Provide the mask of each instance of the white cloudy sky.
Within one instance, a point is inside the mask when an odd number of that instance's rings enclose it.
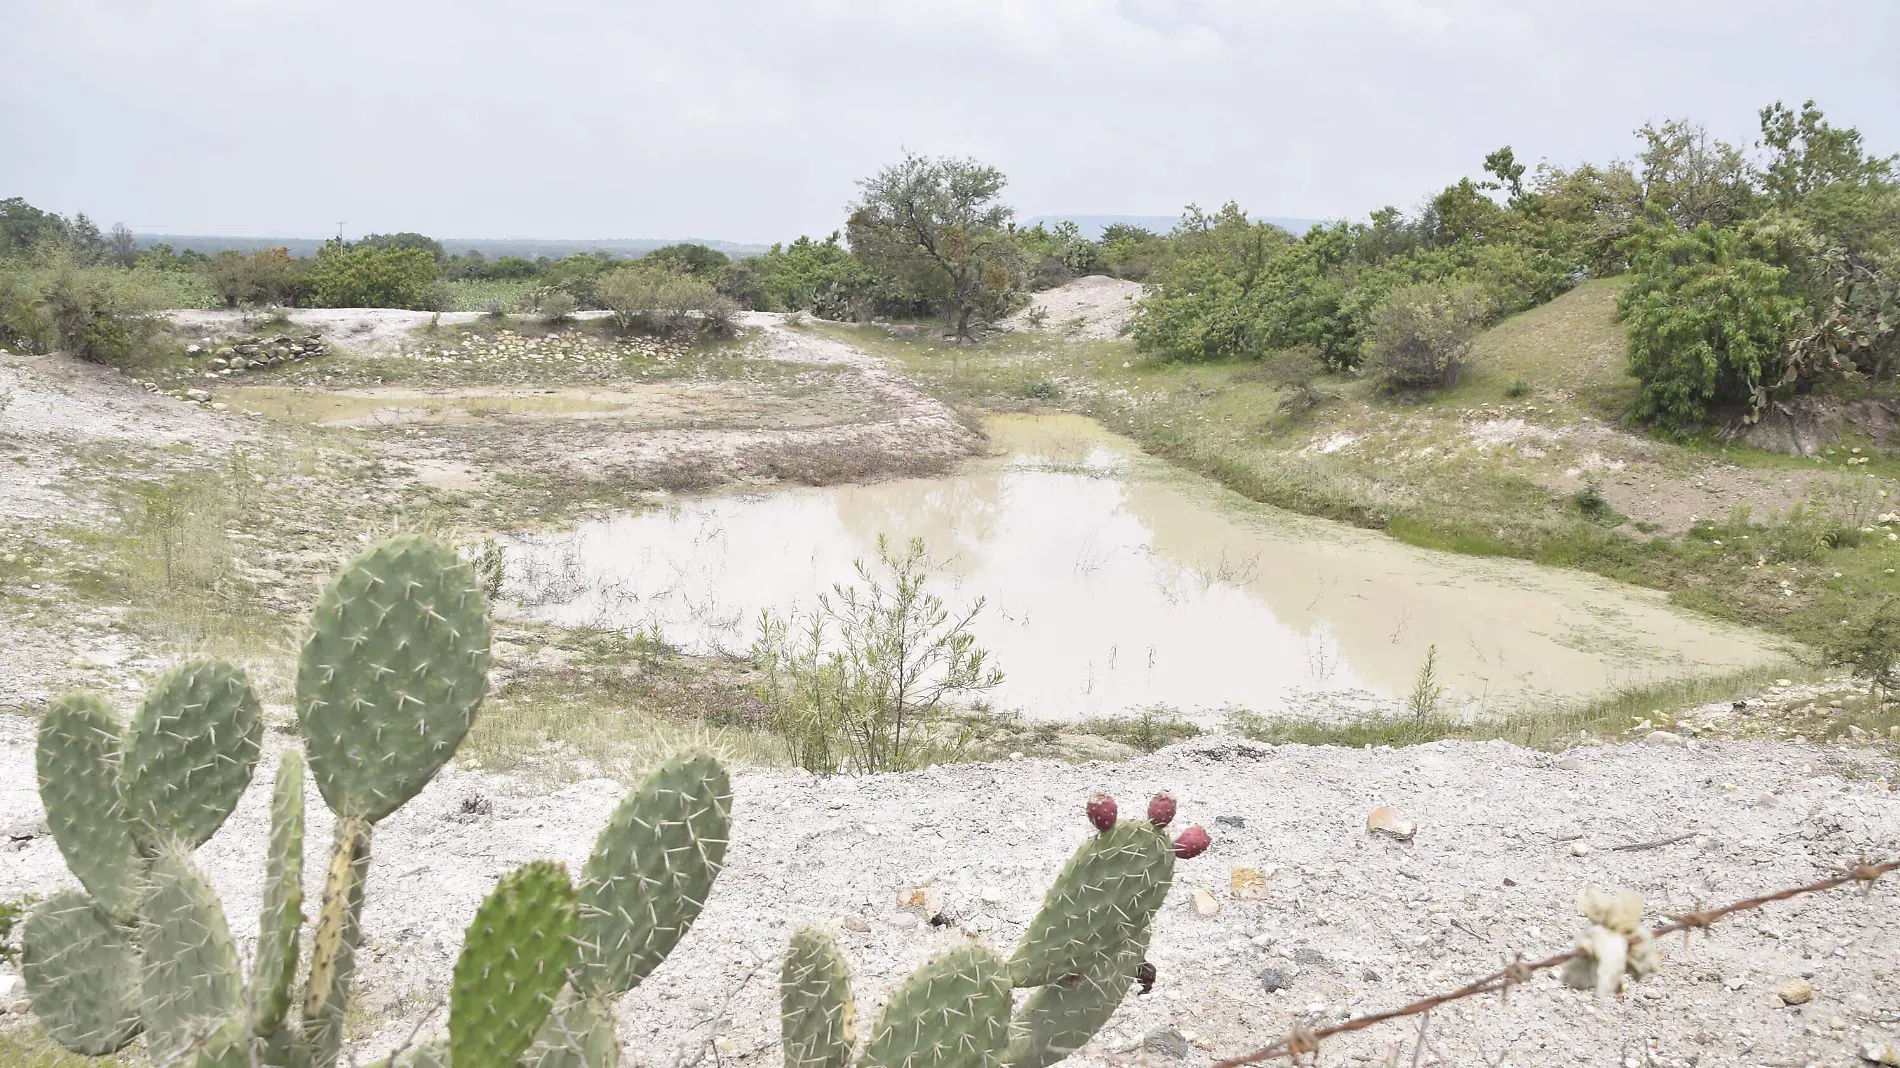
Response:
[[[1509,142],[1522,158],[1571,162],[1630,153],[1630,131],[1645,120],[1695,116],[1730,138],[1747,138],[1762,103],[1815,97],[1836,121],[1859,126],[1877,149],[1900,149],[1900,3],[1892,0],[879,0],[109,0],[0,0],[0,194],[146,231],[283,236],[412,229],[443,236],[702,237],[761,242],[837,227],[854,180],[908,150],[974,155],[1005,169],[1020,213],[1175,214],[1184,203],[1236,200],[1258,215],[1353,217],[1385,203],[1415,205],[1426,191],[1476,170],[1484,152]]]

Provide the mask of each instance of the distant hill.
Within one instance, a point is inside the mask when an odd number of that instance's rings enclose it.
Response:
[[[1166,234],[1178,224],[1180,216],[1096,215],[1043,215],[1029,218],[1024,225],[1033,226],[1039,223],[1049,226],[1065,221],[1075,222],[1083,237],[1091,240],[1097,239],[1106,227],[1116,223],[1141,227],[1159,234]],[[1286,217],[1254,216],[1255,221],[1269,223],[1280,227],[1295,235],[1302,235],[1313,226],[1325,224],[1326,220]]]
[[[629,239],[561,240],[521,238],[475,239],[439,238],[445,252],[452,255],[475,249],[490,259],[506,256],[562,258],[573,253],[603,251],[620,258],[635,259],[657,248],[679,243],[697,244],[718,250],[736,258],[756,256],[767,252],[768,246],[704,239]],[[294,256],[315,256],[325,239],[273,237],[219,237],[192,235],[135,234],[135,238],[141,247],[163,242],[178,251],[189,249],[208,255],[226,251],[250,252],[265,248],[284,247]]]

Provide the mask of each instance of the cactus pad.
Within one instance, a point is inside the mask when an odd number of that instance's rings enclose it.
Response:
[[[1093,975],[1085,975],[1036,988],[1012,1019],[1010,1041],[1005,1059],[1007,1068],[1043,1068],[1061,1061],[1083,1047],[1103,1027],[1126,996],[1146,951],[1146,936],[1128,945],[1110,966]]]
[[[36,751],[39,790],[50,831],[72,872],[105,910],[128,923],[136,912],[139,863],[130,826],[125,819],[119,780],[123,750],[123,726],[118,716],[95,695],[75,693],[59,697],[46,709],[39,724]]]
[[[478,910],[467,931],[454,973],[449,1024],[451,1059],[456,1064],[509,1066],[528,1048],[555,1003],[574,953],[575,893],[564,868],[550,861],[529,862],[503,877]]]
[[[161,1063],[204,1039],[209,1025],[237,1014],[242,1004],[243,986],[237,951],[216,896],[182,850],[172,845],[153,858],[139,910],[138,941],[143,960],[141,1012],[154,1058]]]
[[[301,926],[304,814],[302,760],[293,749],[281,753],[273,790],[270,832],[259,921],[259,932],[250,985],[250,1025],[254,1034],[268,1036],[281,1029],[290,1003],[290,989],[297,963],[299,930]]]
[[[781,1026],[785,1068],[848,1068],[855,1041],[855,1007],[848,968],[834,941],[821,931],[807,928],[796,933],[791,939],[780,976]]]
[[[336,821],[331,859],[326,878],[322,903],[313,936],[303,1011],[304,1032],[312,1053],[311,1060],[320,1065],[334,1064],[341,1047],[343,1022],[354,968],[354,955],[361,936],[361,922],[372,835],[371,826],[362,819],[345,817]]]
[[[190,850],[206,842],[225,821],[250,782],[258,758],[262,721],[258,701],[243,671],[223,661],[200,658],[168,672],[152,685],[129,727],[121,780],[126,812],[143,847],[151,852],[163,841],[175,841]]]
[[[1010,977],[1016,986],[1041,986],[1071,977],[1102,974],[1132,942],[1145,942],[1149,924],[1171,885],[1174,857],[1173,846],[1164,834],[1144,819],[1119,822],[1111,831],[1086,840],[1067,863],[1049,890],[1009,964]]]
[[[729,836],[731,795],[728,777],[716,759],[703,753],[672,758],[623,800],[600,835],[580,879],[579,955],[575,968],[575,985],[584,993],[603,997],[623,992],[640,983],[661,962],[694,922],[723,862]]]
[[[31,911],[22,929],[22,969],[33,1009],[49,1033],[66,1048],[86,1055],[105,1055],[124,1047],[140,1031],[138,950],[130,933],[114,924],[106,913],[79,891],[62,891]]]
[[[620,1062],[620,1053],[611,1007],[600,998],[579,996],[570,985],[563,991],[537,1036],[535,1046],[521,1063],[527,1068],[617,1068]]]
[[[992,1068],[1000,1063],[1007,1037],[1012,992],[1006,965],[995,953],[977,944],[968,944],[945,953],[911,975],[891,999],[873,1031],[859,1064],[863,1068]]]
[[[430,538],[404,534],[373,546],[346,565],[319,600],[299,662],[295,697],[311,771],[326,802],[337,813],[376,822],[401,806],[431,779],[463,740],[486,693],[491,629],[479,580],[450,548]]]

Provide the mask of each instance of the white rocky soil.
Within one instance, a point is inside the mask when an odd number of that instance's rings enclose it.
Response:
[[[1125,333],[1142,290],[1140,283],[1099,275],[1090,275],[1034,295],[1028,308],[1004,320],[1003,327],[1013,330],[1036,329],[1083,339],[1111,339]]]
[[[912,968],[958,939],[977,938],[1008,952],[1066,856],[1089,830],[1081,808],[1092,791],[1110,791],[1130,817],[1163,788],[1181,799],[1177,826],[1200,822],[1215,835],[1209,852],[1180,866],[1150,953],[1160,977],[1152,995],[1133,995],[1073,1064],[1203,1064],[1271,1042],[1293,1027],[1396,1006],[1492,970],[1518,950],[1533,959],[1567,947],[1581,925],[1575,898],[1586,887],[1640,890],[1651,917],[1809,882],[1862,858],[1900,852],[1900,799],[1876,776],[1894,777],[1894,764],[1833,747],[1735,743],[1593,747],[1553,756],[1506,745],[1437,743],[1394,751],[1280,746],[1210,736],[1123,764],[1014,761],[858,779],[744,770],[736,776],[732,851],[701,920],[668,962],[620,1004],[620,1035],[635,1063],[672,1068],[703,1062],[777,1065],[776,967],[788,935],[805,923],[831,929],[848,949],[865,1017]],[[1665,943],[1662,973],[1602,1002],[1541,975],[1509,999],[1479,998],[1434,1012],[1421,1064],[1549,1065],[1849,1064],[1861,1049],[1900,1040],[1900,878],[1862,896],[1840,889],[1723,922],[1713,936]],[[500,873],[529,858],[555,857],[577,868],[626,785],[597,779],[550,791],[453,765],[376,833],[360,994],[375,1031],[358,1037],[366,1053],[397,1043],[439,1008],[464,925]],[[15,719],[0,726],[0,823],[16,840],[0,858],[0,900],[71,885],[53,841],[39,832],[29,724]],[[241,937],[254,930],[270,771],[268,759],[235,816],[199,855]],[[1326,1043],[1326,1063],[1411,1063],[1411,1026],[1393,1025]],[[1366,830],[1367,815],[1378,805],[1393,805],[1419,826],[1409,843]],[[328,813],[317,807],[306,838],[313,859],[328,839]],[[927,887],[927,909],[898,908],[901,889]],[[1235,890],[1258,870],[1263,893]],[[318,892],[321,863],[311,862],[308,893]]]

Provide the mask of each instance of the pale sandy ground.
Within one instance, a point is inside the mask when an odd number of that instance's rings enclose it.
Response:
[[[1201,1064],[1272,1041],[1299,1020],[1322,1021],[1394,1006],[1494,969],[1515,950],[1535,958],[1565,947],[1580,925],[1574,902],[1583,887],[1638,889],[1655,913],[1718,903],[1827,876],[1863,856],[1900,852],[1900,799],[1874,779],[1896,775],[1893,762],[1829,747],[1720,742],[1700,749],[1637,744],[1545,755],[1501,743],[1437,743],[1396,751],[1278,746],[1210,736],[1123,764],[1020,761],[855,779],[754,771],[737,775],[733,848],[701,921],[667,963],[620,1005],[620,1037],[636,1063],[666,1068],[703,1063],[777,1065],[776,970],[786,939],[798,926],[815,922],[838,934],[852,963],[861,1013],[868,1016],[912,967],[966,937],[1009,951],[1062,861],[1087,832],[1082,803],[1096,789],[1120,796],[1126,816],[1157,788],[1181,798],[1179,823],[1204,823],[1216,839],[1208,854],[1180,865],[1150,953],[1161,978],[1152,996],[1130,996],[1103,1032],[1071,1064]],[[1600,1002],[1542,976],[1500,1004],[1488,997],[1436,1012],[1421,1063],[1453,1065],[1849,1065],[1864,1043],[1900,1042],[1900,880],[1888,880],[1868,898],[1840,890],[1725,922],[1713,937],[1664,944],[1665,969],[1624,996]],[[534,857],[580,863],[624,786],[596,779],[547,793],[514,780],[453,767],[377,831],[368,910],[362,1003],[380,1026],[361,1041],[367,1052],[400,1040],[441,997],[468,917],[502,871]],[[264,768],[232,821],[198,854],[248,951],[255,923],[270,769]],[[28,724],[0,720],[0,827],[38,819]],[[55,845],[42,835],[0,855],[0,899],[70,885]],[[1324,1063],[1383,1064],[1410,1031],[1394,1026],[1327,1043]],[[894,906],[899,887],[932,886],[957,923],[938,930]],[[1364,819],[1377,804],[1395,804],[1421,824],[1410,844],[1368,835]],[[1236,900],[1231,873],[1244,866],[1266,873],[1266,900]],[[307,830],[312,859],[328,839],[328,813],[317,809]],[[1815,991],[1807,1005],[1787,1006],[1777,991],[1803,977]],[[1694,834],[1662,849],[1622,852],[1614,847]],[[491,798],[491,815],[461,816],[463,801]],[[322,866],[313,858],[306,871],[314,894]],[[1196,908],[1197,890],[1219,911]]]
[[[1044,315],[1040,330],[1085,339],[1105,339],[1122,336],[1142,291],[1141,284],[1099,275],[1091,275],[1034,295],[1028,308],[1006,319],[1002,324],[1005,329],[1017,330],[1036,329],[1030,321],[1038,311]]]

